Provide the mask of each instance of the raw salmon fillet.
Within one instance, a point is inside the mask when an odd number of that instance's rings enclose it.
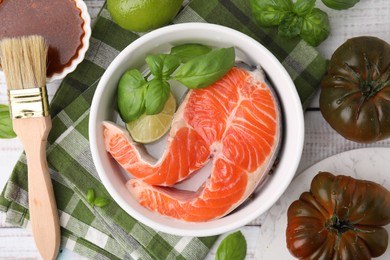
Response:
[[[132,140],[126,129],[120,127],[110,122],[104,122],[104,137],[106,149],[119,164],[129,173],[133,176],[149,184],[167,186],[172,186],[178,182],[188,177],[188,175],[202,167],[209,159],[210,151],[202,137],[182,120],[177,120],[172,126],[168,139],[167,149],[161,158],[157,160],[147,154],[143,147]]]
[[[118,162],[132,173],[136,178],[129,180],[126,185],[128,189],[139,202],[143,206],[161,214],[181,220],[195,222],[206,221],[224,216],[230,212],[244,201],[265,178],[272,166],[276,157],[281,139],[281,114],[276,97],[272,90],[264,81],[263,75],[260,70],[250,71],[240,68],[234,67],[220,80],[205,89],[191,90],[175,114],[170,133],[167,148],[162,158],[156,162],[148,162],[145,155],[138,149],[134,143],[126,141],[126,133],[116,134],[114,126],[105,123],[105,131],[106,148]],[[198,169],[204,166],[211,158],[212,168],[210,176],[202,186],[195,192],[180,190],[170,187],[163,187],[182,180]],[[141,169],[136,175],[130,166]],[[160,183],[153,183],[150,179],[159,179]],[[181,135],[186,136],[179,140]]]

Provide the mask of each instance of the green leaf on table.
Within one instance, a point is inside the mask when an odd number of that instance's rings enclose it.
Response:
[[[329,36],[330,30],[330,26],[328,16],[325,12],[317,8],[314,8],[311,13],[304,17],[301,31],[300,36],[308,43],[313,46],[317,46]]]
[[[230,259],[238,260],[245,259],[246,254],[247,250],[247,244],[245,238],[241,232],[242,231],[238,231],[236,232],[231,234],[224,238],[220,244],[217,250],[215,258],[217,260],[232,260]]]
[[[93,203],[94,203],[95,206],[99,207],[103,207],[108,205],[110,201],[110,200],[104,197],[96,197]]]
[[[209,86],[221,78],[234,66],[235,60],[235,51],[233,47],[228,48],[223,48],[215,49],[207,53],[192,59],[181,66],[176,72],[173,78],[181,83],[187,87],[192,89],[196,89],[203,88]]]
[[[303,25],[303,18],[299,16],[298,16],[294,13],[289,13],[289,14],[285,16],[279,26],[278,31],[279,35],[283,37],[290,38],[292,38],[299,35],[301,31],[302,23]]]
[[[103,207],[109,204],[110,200],[106,198],[102,197],[95,197],[95,192],[93,188],[89,188],[87,191],[86,195],[86,199],[89,204],[93,207],[95,206],[99,207]]]
[[[250,0],[250,2],[253,14],[254,17],[261,27],[262,26],[267,27],[279,25],[284,17],[293,10],[293,4],[292,0]]]
[[[170,52],[171,55],[177,57],[180,61],[182,63],[188,62],[190,60],[199,56],[207,53],[211,51],[213,49],[208,46],[207,46],[200,44],[182,44],[184,45],[173,46]]]
[[[86,197],[87,202],[93,206],[95,198],[95,193],[93,189],[91,188],[90,188],[87,190]]]
[[[168,79],[171,74],[177,69],[180,64],[180,59],[174,56],[167,54],[151,54],[153,55],[148,55],[145,60],[151,72],[154,76],[155,78],[164,79]]]
[[[144,113],[145,109],[145,98],[144,98],[147,82],[142,75],[137,69],[133,69],[125,72],[122,76],[119,82],[118,87],[117,99],[119,113],[122,119],[126,123],[132,121],[140,117]]]
[[[13,131],[12,120],[10,117],[10,113],[8,105],[0,104],[0,138],[7,139],[14,138],[16,137],[16,133]]]
[[[311,13],[315,5],[316,0],[297,0],[294,4],[293,9],[296,14],[300,16],[305,16],[310,13]]]
[[[168,82],[164,80],[157,78],[155,78],[148,82],[148,84],[147,89],[145,95],[145,109],[146,107],[145,113],[148,115],[152,115],[157,114],[162,111],[170,93],[170,86]]]

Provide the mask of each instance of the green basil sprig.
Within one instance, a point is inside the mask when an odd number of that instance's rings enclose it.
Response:
[[[237,232],[230,234],[222,240],[217,250],[215,258],[217,260],[228,260],[233,259],[238,260],[245,259],[245,258],[247,251],[247,246],[245,238],[241,232],[237,230]]]
[[[330,32],[330,25],[327,13],[315,7],[316,0],[297,0],[294,2],[291,0],[250,0],[251,7],[254,17],[260,26],[269,27],[278,26],[278,34],[283,37],[290,38],[299,36],[309,44],[313,46],[317,46],[329,36]]]
[[[175,71],[180,64],[180,60],[176,57],[169,54],[158,54],[156,55],[148,55],[145,60],[152,74],[155,78],[162,79],[169,79],[170,75]]]
[[[152,54],[147,56],[145,60],[152,76],[148,75],[144,77],[139,70],[133,69],[126,71],[119,80],[117,96],[118,98],[118,108],[120,116],[125,123],[135,120],[145,113],[149,115],[157,114],[161,112],[170,94],[170,85],[168,80],[175,80],[192,89],[207,87],[221,78],[234,66],[235,58],[235,51],[233,47],[229,48],[213,48],[199,44],[184,44],[172,48],[169,54]]]
[[[86,199],[89,204],[93,207],[95,206],[99,207],[103,207],[109,204],[110,200],[104,197],[95,197],[95,193],[94,189],[90,188],[87,191],[86,195]]]
[[[10,117],[9,107],[7,105],[1,104],[0,105],[0,138],[6,139],[15,138],[16,136],[15,132],[13,130],[12,121]]]

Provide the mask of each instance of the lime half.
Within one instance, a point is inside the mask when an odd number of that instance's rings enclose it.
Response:
[[[108,10],[113,19],[118,25],[127,30],[138,32],[144,32],[161,27],[169,23],[175,16],[178,12],[182,4],[183,0],[107,0],[107,6]]]
[[[163,109],[160,113],[153,115],[148,115],[144,114],[136,120],[130,122],[126,124],[126,126],[134,141],[145,144],[153,142],[161,138],[170,128],[171,122],[176,109],[176,102],[175,98],[172,93],[171,93]]]

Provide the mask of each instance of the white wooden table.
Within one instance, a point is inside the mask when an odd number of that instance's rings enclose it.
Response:
[[[328,59],[336,48],[349,38],[362,35],[376,36],[390,43],[390,0],[362,0],[350,10],[337,11],[327,8],[318,0],[317,6],[328,13],[332,27],[330,37],[317,48]],[[305,143],[301,161],[297,174],[309,166],[323,159],[335,154],[357,148],[368,147],[390,147],[390,139],[369,145],[360,144],[348,141],[336,133],[325,121],[319,111],[318,98],[318,93],[305,113]],[[0,213],[0,259],[38,259],[39,255],[35,247],[30,230],[12,227],[5,224],[4,218]],[[0,190],[2,190],[11,173],[13,167],[22,151],[22,147],[17,139],[6,140],[0,139]],[[256,255],[256,246],[260,228],[260,224],[255,221],[241,229],[247,240],[248,246],[247,259],[260,259],[262,255]],[[85,0],[93,21],[104,2],[104,0]],[[5,81],[2,73],[0,73],[0,103],[7,104],[7,99]],[[65,252],[61,258],[76,259],[79,257],[71,252]],[[56,87],[49,87],[49,96],[52,97]],[[216,247],[209,254],[208,259],[213,259]]]

